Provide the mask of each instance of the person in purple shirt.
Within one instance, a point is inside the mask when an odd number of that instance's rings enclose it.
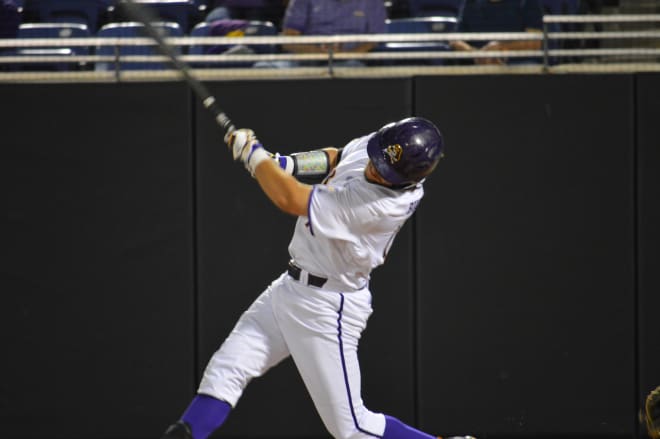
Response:
[[[383,0],[290,0],[283,21],[283,36],[310,35],[370,34],[386,33],[385,21],[387,16]],[[345,43],[347,44],[336,45],[331,48],[326,45],[313,45],[291,44],[283,45],[283,50],[294,53],[327,53],[331,49],[336,52],[368,52],[375,47],[377,43]]]

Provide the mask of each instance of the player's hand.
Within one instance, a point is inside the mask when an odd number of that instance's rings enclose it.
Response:
[[[233,131],[225,137],[225,141],[232,152],[234,160],[240,160],[244,165],[253,177],[257,166],[265,159],[269,159],[271,155],[265,150],[252,130],[248,129],[239,129]]]
[[[239,160],[245,162],[245,157],[249,148],[250,144],[259,143],[253,130],[249,129],[237,129],[228,134],[225,138],[225,141],[232,153],[234,160]]]

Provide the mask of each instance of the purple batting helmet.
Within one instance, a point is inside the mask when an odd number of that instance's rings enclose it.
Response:
[[[442,135],[434,124],[426,119],[418,117],[411,117],[384,126],[377,131],[368,142],[367,149],[368,155],[379,174],[390,183],[398,187],[410,185],[420,181],[432,172],[443,155],[444,145]]]

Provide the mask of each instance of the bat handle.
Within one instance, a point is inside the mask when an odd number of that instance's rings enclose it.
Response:
[[[203,100],[203,104],[206,108],[212,112],[218,125],[221,127],[226,138],[236,129],[229,117],[217,107],[215,98],[213,96],[209,96]]]

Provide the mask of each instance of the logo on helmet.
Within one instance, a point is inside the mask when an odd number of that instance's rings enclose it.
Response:
[[[399,144],[389,145],[384,151],[384,155],[389,159],[390,164],[394,164],[398,162],[402,157],[403,149]]]

